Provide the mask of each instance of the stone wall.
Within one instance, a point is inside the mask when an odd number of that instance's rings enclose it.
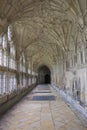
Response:
[[[65,58],[66,59],[62,59],[56,63],[56,64],[53,70],[52,77],[52,83],[55,83],[58,88],[62,90],[70,96],[77,101],[83,106],[87,107],[87,59],[86,61],[87,57],[87,49],[85,47],[85,43],[83,43],[79,45],[81,47],[78,47],[77,52],[76,54],[74,51],[71,53],[69,52]]]
[[[28,87],[24,88],[23,89],[16,92],[10,93],[12,94],[4,95],[0,98],[0,118],[2,114],[3,114],[16,103],[19,101],[20,101],[21,97],[22,98],[33,89],[36,85],[37,84],[34,84]]]

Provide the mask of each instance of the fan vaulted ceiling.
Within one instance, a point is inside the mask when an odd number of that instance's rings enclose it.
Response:
[[[66,57],[68,52],[70,51],[74,51],[74,50],[76,43],[78,43],[82,41],[85,41],[86,37],[87,16],[87,1],[85,0],[0,0],[0,33],[5,32],[8,26],[8,25],[12,25],[13,36],[15,44],[16,45],[20,55],[23,51],[28,59],[26,60],[30,60],[31,57],[34,64],[38,65],[45,64],[51,67],[54,65],[61,56],[65,56]]]

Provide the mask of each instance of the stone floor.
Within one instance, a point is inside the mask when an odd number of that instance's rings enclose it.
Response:
[[[68,106],[63,100],[51,86],[47,85],[38,85],[31,93],[26,96],[18,103],[4,115],[0,121],[0,130],[87,130],[87,122],[84,118],[83,116],[79,115],[80,114]]]

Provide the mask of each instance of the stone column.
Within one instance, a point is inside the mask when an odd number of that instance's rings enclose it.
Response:
[[[7,84],[6,82],[7,86],[6,89],[8,90],[6,90],[8,94],[10,90],[10,84],[9,83],[10,77],[9,73],[10,61],[10,48],[8,38],[7,36],[7,74],[6,72],[7,78]]]
[[[33,69],[32,58],[30,58],[30,71],[31,81],[31,85],[32,83],[32,73]]]
[[[28,63],[26,61],[26,87],[28,87],[28,65],[27,67]]]
[[[16,69],[17,67],[16,76],[17,88],[17,92],[20,88],[20,57],[17,49],[16,51]]]

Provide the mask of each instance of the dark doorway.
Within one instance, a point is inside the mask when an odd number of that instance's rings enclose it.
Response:
[[[45,75],[45,82],[46,84],[50,84],[50,75],[46,74],[48,75]]]
[[[39,66],[38,73],[38,83],[41,84],[50,84],[51,82],[51,74],[50,69],[46,66],[45,65],[40,67]]]

